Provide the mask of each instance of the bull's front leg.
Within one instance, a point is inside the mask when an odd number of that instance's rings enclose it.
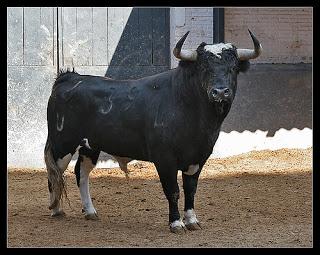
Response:
[[[167,167],[163,166],[157,166],[158,175],[159,175],[163,190],[168,201],[169,205],[169,219],[170,231],[174,233],[184,233],[186,230],[185,226],[183,222],[180,217],[180,214],[178,208],[179,191],[179,187],[177,181],[177,170],[172,167],[168,166]]]
[[[196,192],[198,180],[201,171],[201,167],[196,173],[190,175],[183,172],[182,176],[183,180],[183,185],[185,198],[184,213],[184,221],[185,225],[188,230],[197,230],[201,228],[201,226],[196,216],[194,209],[194,197]]]

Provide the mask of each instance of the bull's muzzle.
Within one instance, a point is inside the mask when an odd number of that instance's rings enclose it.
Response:
[[[228,88],[212,88],[209,94],[210,101],[220,102],[222,101],[229,100],[231,98],[232,94],[231,90]]]

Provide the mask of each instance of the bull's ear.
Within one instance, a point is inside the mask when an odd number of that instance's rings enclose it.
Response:
[[[239,61],[239,72],[245,72],[249,70],[250,66],[250,62],[246,60],[242,61]]]

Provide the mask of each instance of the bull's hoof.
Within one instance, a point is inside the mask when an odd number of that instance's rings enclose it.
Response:
[[[186,228],[184,223],[180,220],[177,220],[173,222],[170,225],[170,231],[173,233],[178,234],[182,234],[186,233]]]
[[[62,210],[58,210],[60,211],[53,212],[51,213],[51,217],[64,217],[66,215],[64,211]]]
[[[85,217],[86,220],[98,220],[99,218],[97,214],[98,213],[94,213],[90,214],[86,214]]]
[[[170,227],[170,231],[173,233],[178,234],[182,234],[186,233],[186,228],[184,227],[177,226],[175,227]]]
[[[202,228],[199,222],[195,223],[193,223],[187,224],[185,225],[188,230],[192,231],[202,229]]]

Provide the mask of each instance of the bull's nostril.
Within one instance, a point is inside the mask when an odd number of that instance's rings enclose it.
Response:
[[[225,89],[224,92],[225,95],[229,95],[230,90],[229,89]]]
[[[213,96],[217,96],[218,92],[215,88],[212,93]]]

